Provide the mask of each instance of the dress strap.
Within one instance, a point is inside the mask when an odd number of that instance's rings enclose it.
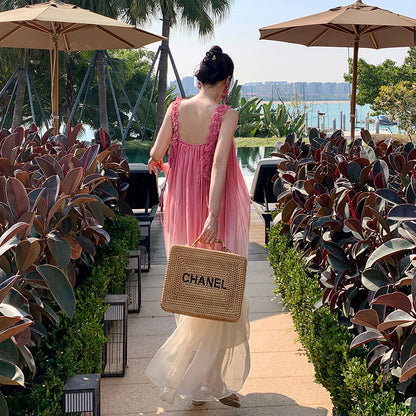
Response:
[[[171,116],[173,130],[172,141],[178,139],[179,135],[179,124],[178,120],[179,112],[179,106],[182,100],[184,100],[180,97],[177,97],[175,101],[174,101],[172,105]]]
[[[222,121],[222,119],[224,115],[227,111],[231,107],[225,104],[220,104],[215,110],[215,111],[211,117],[211,124],[209,129],[209,133],[207,138],[207,142],[209,143],[214,142],[214,146],[215,145],[217,140]]]
[[[183,99],[181,97],[177,97],[173,104],[172,103],[171,117],[173,132],[172,136],[171,145],[168,151],[168,155],[169,165],[172,166],[175,164],[178,144],[179,132],[178,114],[179,108],[178,110],[180,104]]]
[[[201,170],[202,176],[205,180],[210,181],[214,154],[222,121],[224,115],[230,107],[224,104],[217,106],[211,118],[211,124],[209,129],[209,133],[207,137],[206,143],[207,143],[206,151],[201,161]]]

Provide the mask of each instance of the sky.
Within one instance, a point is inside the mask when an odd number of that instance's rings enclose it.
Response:
[[[283,81],[292,82],[344,82],[343,75],[348,70],[347,59],[352,56],[352,48],[311,47],[267,40],[259,40],[259,28],[305,16],[325,11],[331,8],[350,4],[354,0],[234,0],[228,17],[222,23],[217,23],[212,37],[201,39],[198,34],[177,26],[172,29],[170,39],[170,48],[181,78],[193,75],[205,53],[212,45],[218,45],[233,58],[235,66],[234,78],[241,84],[249,82]],[[360,49],[359,56],[372,64],[380,64],[386,59],[391,59],[401,65],[407,53],[407,48],[374,49]],[[411,17],[416,18],[416,0],[369,0],[365,3]],[[161,21],[155,20],[139,27],[155,33],[161,34]],[[173,71],[170,67],[168,75],[169,82],[174,79]],[[147,48],[156,51],[158,44],[147,46]]]

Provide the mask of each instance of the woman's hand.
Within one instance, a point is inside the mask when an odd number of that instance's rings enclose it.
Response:
[[[218,229],[217,219],[210,213],[207,218],[204,225],[203,229],[198,239],[201,243],[210,244],[214,244],[215,241],[217,237]]]
[[[148,161],[148,169],[151,174],[153,172],[156,176],[157,172],[157,169],[161,171],[164,171],[164,164],[162,160],[161,161],[157,161],[150,157]]]

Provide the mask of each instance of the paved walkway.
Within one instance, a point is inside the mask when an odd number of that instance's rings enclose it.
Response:
[[[227,407],[218,402],[213,402],[197,408],[187,401],[177,398],[172,406],[161,401],[158,396],[158,389],[145,378],[144,371],[151,358],[172,332],[175,326],[174,317],[160,309],[160,299],[166,262],[164,253],[162,231],[158,223],[152,226],[152,264],[149,273],[142,273],[142,308],[139,314],[129,314],[128,331],[128,367],[124,378],[103,378],[101,385],[101,416],[135,416],[144,415],[191,416],[226,416],[230,415],[253,416],[331,416],[332,406],[328,392],[314,381],[314,367],[308,362],[301,345],[297,342],[291,318],[288,312],[283,310],[279,298],[274,297],[273,273],[267,260],[267,251],[264,247],[264,226],[254,210],[252,210],[252,223],[250,231],[250,249],[246,291],[251,303],[250,311],[251,333],[250,339],[251,359],[251,372],[240,394],[242,407],[238,409]]]

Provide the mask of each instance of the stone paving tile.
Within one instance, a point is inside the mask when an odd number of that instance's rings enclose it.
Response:
[[[129,315],[128,326],[128,336],[138,336],[158,334],[159,335],[170,335],[176,327],[175,320],[171,314],[166,317],[142,317],[134,318]]]
[[[134,414],[138,415],[143,414],[189,414],[202,415],[206,414],[227,415],[244,415],[257,416],[261,410],[266,414],[274,415],[274,413],[267,413],[267,409],[279,409],[289,411],[286,415],[311,415],[315,413],[306,413],[306,410],[318,409],[320,403],[315,400],[319,398],[316,390],[310,388],[308,378],[303,382],[301,378],[296,378],[297,383],[308,389],[305,395],[296,400],[285,394],[270,391],[266,388],[261,388],[256,391],[246,394],[242,391],[240,397],[242,405],[241,409],[228,408],[218,402],[210,402],[197,409],[188,401],[177,398],[173,404],[168,404],[160,400],[153,385],[149,383],[139,383],[102,385],[102,405],[105,410],[101,412],[103,416],[110,414],[119,415]],[[328,411],[322,408],[316,415],[328,415]],[[283,391],[286,380],[281,379],[280,383]],[[299,411],[305,411],[305,413],[295,413]],[[117,397],[116,401],[110,397]],[[275,384],[280,382],[274,380]]]

